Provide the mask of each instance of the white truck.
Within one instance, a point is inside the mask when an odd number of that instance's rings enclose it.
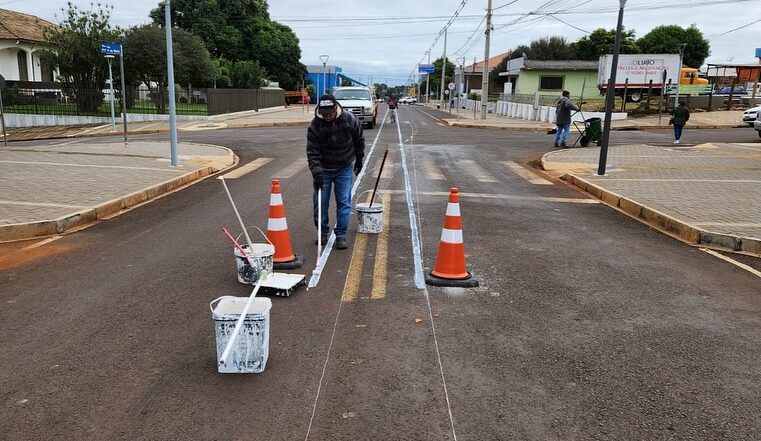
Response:
[[[637,103],[650,91],[650,80],[652,80],[652,95],[660,95],[663,86],[682,84],[708,84],[705,79],[697,78],[697,69],[680,67],[680,54],[621,54],[619,57],[615,88],[616,96],[623,96],[626,88],[626,99]],[[608,54],[600,57],[598,71],[598,84],[601,94],[606,93],[611,72],[613,55]]]
[[[336,87],[333,92],[334,96],[344,110],[350,112],[364,125],[369,129],[372,129],[376,123],[378,105],[373,94],[368,87],[356,86],[350,86],[346,87]]]

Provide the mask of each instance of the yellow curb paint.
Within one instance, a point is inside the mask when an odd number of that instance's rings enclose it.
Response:
[[[378,239],[375,257],[375,261],[373,279],[373,287],[371,293],[371,300],[385,299],[387,291],[387,275],[388,253],[389,228],[390,222],[390,194],[384,194],[382,198],[383,210],[383,227]]]
[[[341,299],[343,303],[353,302],[357,299],[367,244],[367,234],[357,233],[352,253],[350,266],[348,270],[344,288]]]

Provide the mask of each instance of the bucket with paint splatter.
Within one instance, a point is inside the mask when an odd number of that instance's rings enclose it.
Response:
[[[377,203],[373,202],[371,206],[370,203],[357,203],[356,207],[358,218],[358,232],[362,233],[377,234],[382,232],[383,222],[383,207],[382,203]]]
[[[271,301],[269,298],[262,298],[256,297],[247,313],[231,351],[224,364],[217,363],[219,373],[260,373],[264,371],[268,359],[269,345],[269,333]],[[247,297],[241,297],[223,296],[211,302],[210,307],[215,324],[216,344],[217,359],[221,358],[233,332],[248,299]]]
[[[247,245],[241,245],[252,261],[249,261],[240,250],[234,247],[234,254],[236,258],[237,272],[237,278],[240,283],[255,285],[260,275],[263,270],[271,274],[273,270],[273,257],[275,250],[274,245],[267,243],[255,243],[250,247]]]

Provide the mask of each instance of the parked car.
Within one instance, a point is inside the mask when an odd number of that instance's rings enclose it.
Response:
[[[760,138],[761,136],[761,118],[757,118],[755,122],[754,123],[754,127]],[[759,114],[761,117],[761,112]]]
[[[761,116],[761,106],[757,106],[747,110],[743,114],[743,123],[747,123],[749,126],[754,127],[754,123],[757,119],[760,114]]]
[[[416,98],[411,96],[405,96],[401,98],[400,98],[398,102],[400,103],[407,104],[411,104],[416,103]]]

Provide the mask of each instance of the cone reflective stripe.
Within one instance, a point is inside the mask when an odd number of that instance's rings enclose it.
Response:
[[[431,273],[431,277],[426,277],[426,282],[433,285],[448,286],[459,286],[468,287],[477,286],[478,282],[466,269],[461,217],[460,213],[458,189],[453,187],[450,191],[450,195],[441,236],[439,248],[434,267]]]
[[[297,258],[293,252],[289,233],[286,218],[285,208],[283,204],[281,191],[278,179],[273,179],[270,201],[267,231],[267,237],[275,248],[275,253],[273,257],[273,262],[277,263],[294,261]]]

